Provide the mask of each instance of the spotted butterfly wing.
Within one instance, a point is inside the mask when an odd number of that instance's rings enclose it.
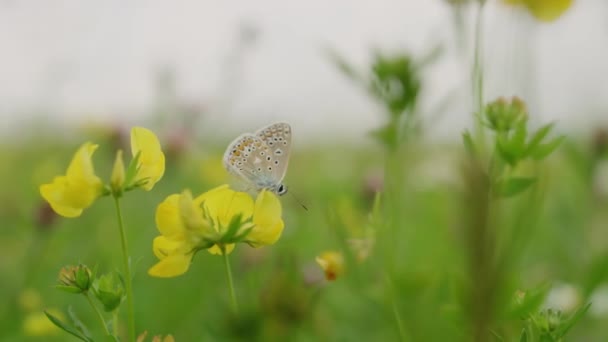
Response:
[[[258,191],[265,188],[277,192],[282,188],[281,182],[285,175],[288,163],[291,139],[291,130],[289,125],[284,123],[277,123],[261,129],[254,134],[246,133],[236,138],[228,147],[224,155],[224,165],[229,172],[238,176],[241,180],[245,182],[248,188],[252,188]]]
[[[285,123],[275,123],[259,130],[255,134],[266,143],[271,155],[271,159],[266,160],[272,164],[272,178],[277,181],[275,182],[280,184],[285,176],[288,167],[291,144],[291,128],[289,124]]]

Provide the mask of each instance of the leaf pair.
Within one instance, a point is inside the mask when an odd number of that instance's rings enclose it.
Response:
[[[496,150],[503,161],[512,166],[516,165],[521,161],[530,158],[534,160],[541,160],[545,158],[554,151],[562,142],[565,136],[560,136],[545,142],[546,138],[552,129],[554,125],[553,123],[545,125],[539,129],[527,140],[527,132],[526,121],[519,123],[512,132],[501,132],[497,133],[496,142]]]

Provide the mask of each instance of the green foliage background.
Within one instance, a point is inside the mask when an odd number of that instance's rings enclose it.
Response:
[[[131,253],[136,262],[135,275],[136,322],[139,331],[149,330],[151,334],[171,333],[180,341],[233,339],[262,340],[398,340],[399,334],[393,310],[399,312],[407,338],[414,341],[468,340],[467,307],[463,289],[469,285],[462,221],[468,203],[463,203],[464,183],[461,168],[465,153],[459,146],[437,146],[420,143],[408,148],[403,200],[397,217],[403,217],[387,240],[379,232],[371,255],[365,262],[347,264],[347,273],[333,283],[325,283],[313,257],[325,250],[345,250],[344,238],[353,233],[351,225],[367,226],[373,200],[365,181],[384,163],[382,149],[368,146],[295,146],[287,179],[290,188],[310,210],[304,211],[290,195],[282,198],[286,228],[277,245],[255,250],[240,245],[231,257],[242,313],[237,319],[231,316],[222,258],[199,252],[188,274],[172,279],[150,278],[145,271],[156,262],[150,246],[157,233],[154,222],[154,209],[167,195],[189,188],[200,193],[217,185],[205,177],[203,169],[217,168],[217,158],[224,151],[220,143],[199,140],[192,149],[168,159],[166,175],[152,192],[129,192],[123,201]],[[37,340],[22,335],[22,323],[27,314],[19,304],[19,295],[26,289],[36,289],[43,298],[42,308],[73,309],[95,331],[94,317],[84,302],[53,288],[60,267],[81,262],[104,271],[120,269],[119,237],[110,197],[101,199],[77,219],[56,219],[49,225],[38,220],[42,201],[38,193],[38,185],[62,171],[78,143],[38,138],[18,144],[2,146],[2,218],[0,271],[3,275],[0,340],[15,341]],[[527,245],[511,257],[518,260],[503,280],[519,291],[533,291],[563,282],[578,288],[582,306],[597,287],[606,282],[607,245],[605,235],[608,202],[593,191],[592,169],[596,159],[591,143],[570,138],[558,153],[541,166],[544,203],[538,207],[538,218],[533,226],[522,227]],[[605,327],[606,315],[586,315],[570,332],[571,340],[600,341],[608,337]],[[92,139],[101,146],[95,160],[98,175],[110,174],[115,142],[110,134]],[[506,340],[517,340],[525,322],[523,317],[497,318],[496,333]],[[68,337],[59,335],[41,340],[64,341]]]

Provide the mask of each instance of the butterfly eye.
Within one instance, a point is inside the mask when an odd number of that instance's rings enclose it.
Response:
[[[287,187],[281,184],[281,186],[280,184],[277,190],[277,194],[281,196],[282,195],[286,194],[287,192]]]

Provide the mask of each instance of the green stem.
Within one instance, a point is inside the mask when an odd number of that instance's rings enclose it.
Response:
[[[397,307],[397,306],[394,300],[392,300],[392,305],[393,313],[395,317],[395,320],[397,324],[399,333],[400,339],[402,342],[407,341],[406,334],[402,319]]]
[[[483,96],[483,66],[482,55],[483,47],[482,49],[483,34],[482,36],[483,28],[483,15],[484,1],[479,6],[476,18],[475,29],[474,63],[473,66],[473,101],[474,111],[476,118],[475,122],[476,124],[476,135],[478,144],[482,153],[485,147],[485,136],[482,121],[484,97]]]
[[[112,323],[114,337],[115,336],[118,336],[119,331],[118,324],[118,309],[117,309],[113,311],[112,317],[113,325]]]
[[[232,274],[230,265],[228,255],[225,250],[225,249],[222,248],[222,252],[224,259],[224,261],[229,287],[233,311],[235,314],[238,313],[238,305],[234,287]]]
[[[126,292],[128,308],[128,327],[129,341],[134,342],[135,340],[134,306],[132,284],[132,279],[127,244],[127,239],[123,221],[122,213],[120,207],[119,199],[116,195],[114,198],[121,239],[121,243],[126,285]]]
[[[392,310],[398,328],[400,340],[403,342],[408,341],[406,330],[400,313],[397,306],[396,300],[396,295],[393,283],[389,275],[386,276],[386,281],[389,292]]]
[[[96,313],[98,317],[106,335],[110,336],[111,334],[108,329],[105,321],[101,313],[92,300],[88,292],[84,292],[84,294],[87,299],[90,305]]]

